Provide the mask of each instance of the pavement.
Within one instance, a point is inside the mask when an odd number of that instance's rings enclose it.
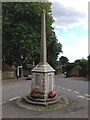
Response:
[[[77,80],[86,80],[87,82],[88,78],[89,77],[81,77],[83,76],[75,77],[77,76],[71,77],[66,77],[66,75],[62,74],[63,77],[68,78],[74,80],[72,79]],[[60,73],[59,75],[61,75]]]
[[[4,79],[3,78],[2,83],[11,82],[17,81],[26,80],[27,78],[28,77],[24,77],[22,78],[16,79],[18,78],[12,79]]]
[[[68,77],[69,79],[73,79],[76,80],[74,79],[79,80],[86,80],[87,82],[88,78],[86,77]]]

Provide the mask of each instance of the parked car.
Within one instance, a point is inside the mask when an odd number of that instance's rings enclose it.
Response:
[[[68,73],[65,71],[64,74],[65,75]]]
[[[31,80],[32,78],[32,74],[29,74],[27,78],[27,80]]]

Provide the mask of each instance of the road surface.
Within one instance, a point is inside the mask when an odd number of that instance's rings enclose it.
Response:
[[[19,108],[16,104],[16,99],[20,96],[24,96],[29,94],[30,93],[31,81],[32,80],[19,80],[12,82],[3,82],[2,93],[3,102],[2,109],[2,117],[5,118],[88,118],[88,102],[90,99],[88,93],[88,81],[79,80],[66,78],[62,75],[57,75],[55,79],[56,85],[54,86],[57,93],[58,94],[63,96],[67,96],[69,98],[70,102],[70,104],[68,106],[61,109],[53,110],[41,111],[29,110],[21,108]]]

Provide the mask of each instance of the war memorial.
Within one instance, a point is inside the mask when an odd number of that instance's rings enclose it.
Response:
[[[61,95],[61,96],[57,94],[54,88],[55,86],[55,71],[47,62],[47,56],[46,39],[46,26],[45,15],[45,11],[43,8],[41,16],[41,38],[40,49],[41,47],[40,54],[40,62],[31,70],[32,74],[32,79],[30,94],[25,96],[26,97],[24,97],[17,99],[16,103],[21,107],[28,109],[40,110],[49,109],[54,109],[61,108],[67,105],[68,105],[69,101],[68,98],[67,98],[63,95]]]

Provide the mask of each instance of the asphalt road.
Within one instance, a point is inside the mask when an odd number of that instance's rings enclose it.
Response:
[[[88,83],[87,81],[72,79],[66,78],[65,79],[63,75],[57,75],[55,79],[56,83],[56,85],[54,86],[57,93],[58,94],[63,96],[67,96],[69,98],[70,102],[70,104],[68,106],[61,109],[54,110],[42,111],[27,110],[22,108],[19,108],[16,104],[16,98],[20,96],[24,96],[29,94],[30,92],[31,80],[20,80],[12,82],[3,82],[2,93],[3,102],[2,109],[2,117],[5,118],[88,118],[88,102],[90,99],[88,93]]]
[[[56,85],[59,86],[64,87],[73,91],[77,91],[81,93],[81,94],[85,94],[88,93],[88,84],[87,80],[82,81],[82,80],[77,79],[79,78],[75,78],[75,79],[71,77],[72,78],[65,78],[65,76],[63,75],[57,75],[56,78]]]

